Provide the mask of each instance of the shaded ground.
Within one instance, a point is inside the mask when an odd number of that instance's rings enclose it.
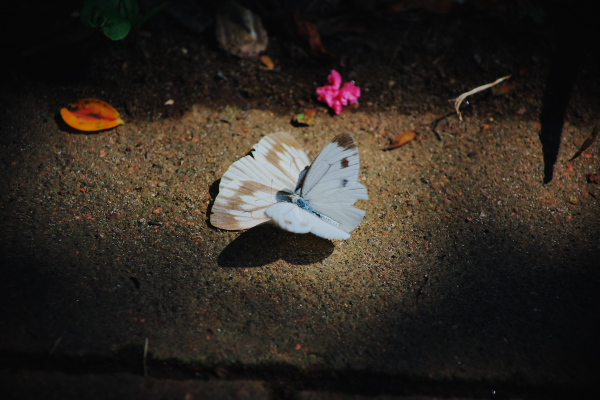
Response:
[[[276,61],[277,71],[261,71],[259,61],[236,59],[218,50],[210,31],[199,36],[165,15],[154,20],[123,42],[111,43],[99,35],[76,52],[63,48],[26,58],[12,57],[13,68],[2,84],[3,119],[1,141],[0,332],[1,390],[13,398],[34,398],[43,393],[58,398],[103,398],[102,387],[119,397],[203,397],[314,398],[347,394],[521,398],[584,393],[597,378],[600,232],[599,186],[600,160],[597,143],[576,161],[568,161],[595,125],[599,108],[597,63],[578,57],[579,74],[574,77],[553,180],[545,186],[540,117],[552,56],[561,52],[553,29],[502,13],[462,8],[447,16],[418,12],[397,18],[375,12],[361,18],[362,32],[339,32],[325,39],[338,61],[317,61],[274,24],[268,54]],[[361,179],[372,200],[358,204],[368,215],[348,241],[332,241],[260,227],[241,233],[216,230],[206,222],[218,178],[264,135],[280,130],[292,131],[312,157],[339,132],[352,132],[361,150]],[[128,124],[95,134],[78,133],[63,125],[57,115],[61,107],[84,97],[102,98],[122,110]],[[364,89],[359,105],[333,117],[315,98],[314,89],[324,83],[332,67]],[[476,95],[460,123],[454,115],[438,123],[441,142],[430,128],[435,120],[452,111],[451,97],[511,73],[514,87],[502,96]],[[395,151],[382,152],[391,137],[407,128],[418,131],[418,139]],[[319,112],[314,127],[292,127],[292,115],[316,107]]]

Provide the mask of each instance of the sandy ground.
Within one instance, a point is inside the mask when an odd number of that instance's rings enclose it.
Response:
[[[516,398],[585,391],[598,378],[600,280],[600,156],[597,142],[577,160],[568,161],[597,123],[599,80],[593,63],[583,65],[570,98],[553,181],[544,186],[540,115],[552,52],[550,36],[481,18],[428,16],[416,22],[367,20],[365,32],[332,36],[328,46],[341,58],[332,62],[315,61],[287,36],[274,36],[267,52],[277,64],[276,71],[261,71],[259,61],[238,59],[220,52],[210,35],[197,36],[162,18],[120,44],[103,42],[69,73],[66,60],[28,59],[26,68],[13,69],[2,84],[0,232],[0,377],[9,399],[51,392],[59,398],[101,398],[93,388],[107,388],[118,397],[173,398],[187,392],[197,397],[322,398],[338,393]],[[298,235],[263,226],[239,233],[210,227],[208,214],[222,173],[266,134],[283,130],[291,132],[313,157],[338,133],[351,132],[359,145],[361,161],[360,181],[368,188],[370,199],[356,204],[368,213],[348,241],[330,241],[311,235]],[[99,133],[78,133],[62,124],[57,112],[74,100],[89,97],[104,99],[122,111],[127,124]],[[359,104],[334,117],[313,93],[334,67],[364,90]],[[452,115],[438,124],[439,141],[431,127],[434,121],[452,111],[451,97],[509,74],[514,74],[506,95],[474,95],[462,122]],[[390,138],[409,128],[419,133],[417,139],[394,151],[384,152]],[[291,117],[310,108],[318,108],[315,126],[293,127]]]

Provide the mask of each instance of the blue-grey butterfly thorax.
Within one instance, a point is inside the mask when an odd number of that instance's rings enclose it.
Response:
[[[316,216],[320,219],[335,227],[341,227],[342,224],[327,216],[314,210],[310,207],[310,201],[304,198],[298,194],[299,188],[296,192],[292,192],[286,189],[277,192],[276,197],[276,202],[286,202],[294,204],[301,209],[311,213]]]
[[[286,189],[278,191],[276,195],[276,202],[287,202],[292,203],[296,205],[300,208],[307,211],[314,212],[310,207],[310,202],[298,194],[299,190],[295,192],[292,192]]]
[[[341,227],[342,224],[327,216],[314,210],[310,206],[310,202],[299,195],[299,194],[295,193],[290,196],[290,201],[297,206],[302,209],[311,213],[316,216],[320,219],[335,227]]]
[[[312,211],[310,207],[310,202],[299,195],[294,193],[290,198],[291,202],[295,204],[302,209],[308,211]]]

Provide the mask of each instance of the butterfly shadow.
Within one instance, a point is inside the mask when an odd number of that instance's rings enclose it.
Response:
[[[323,260],[332,254],[335,247],[331,241],[309,234],[297,234],[281,230],[267,222],[253,228],[243,233],[226,247],[218,256],[218,265],[222,267],[237,267],[242,268],[257,267],[272,263],[280,259],[284,260],[291,264],[298,265],[312,264]]]

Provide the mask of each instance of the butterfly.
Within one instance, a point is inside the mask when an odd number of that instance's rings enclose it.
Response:
[[[367,188],[358,182],[359,168],[358,148],[352,136],[347,133],[340,134],[327,144],[312,164],[296,139],[287,132],[277,132],[264,137],[255,145],[252,152],[232,164],[221,179],[218,193],[213,206],[210,221],[213,226],[228,230],[248,229],[264,222],[271,221],[282,229],[296,233],[311,233],[326,239],[347,239],[362,220],[366,212],[353,206],[357,200],[368,200]]]

